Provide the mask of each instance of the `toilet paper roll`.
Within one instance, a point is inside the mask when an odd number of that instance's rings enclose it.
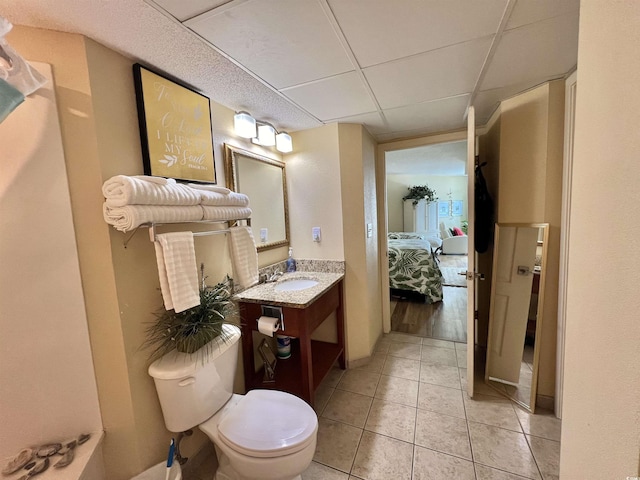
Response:
[[[266,316],[261,316],[258,320],[258,330],[262,333],[271,337],[273,337],[274,333],[278,330],[279,326],[279,319],[277,318]]]

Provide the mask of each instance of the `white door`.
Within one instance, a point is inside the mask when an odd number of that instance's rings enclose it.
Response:
[[[475,143],[476,139],[475,130],[475,111],[473,106],[470,105],[467,118],[467,158],[468,192],[467,196],[468,206],[468,248],[467,287],[467,393],[472,398],[474,394],[474,364],[475,342],[475,300],[476,296],[475,287],[475,257],[474,234],[475,212],[475,190],[474,186],[475,174]]]
[[[426,208],[426,229],[428,237],[439,237],[439,226],[437,206],[437,201],[427,203]]]
[[[490,348],[487,357],[487,372],[490,372],[490,379],[511,383],[518,384],[524,348],[526,330],[529,313],[535,259],[539,228],[518,226],[500,225],[496,228],[495,245],[500,247],[494,250],[493,294],[490,315],[491,321],[488,344]]]

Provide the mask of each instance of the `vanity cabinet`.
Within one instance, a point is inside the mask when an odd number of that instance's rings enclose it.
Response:
[[[343,300],[343,280],[341,279],[308,303],[299,304],[271,301],[259,303],[255,300],[247,301],[240,298],[239,305],[242,324],[242,342],[245,384],[246,391],[261,388],[282,390],[297,395],[313,406],[316,389],[337,359],[341,368],[345,368]],[[253,332],[257,330],[257,320],[262,314],[261,305],[282,307],[285,330],[280,329],[273,335],[286,335],[293,337],[291,343],[291,357],[287,359],[278,359],[274,382],[264,382],[264,373],[262,368],[256,373],[254,367],[254,347]],[[312,334],[332,313],[336,311],[337,343],[324,342],[310,339]]]

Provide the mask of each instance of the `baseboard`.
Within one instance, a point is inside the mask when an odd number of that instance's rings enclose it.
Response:
[[[536,395],[536,407],[539,407],[546,410],[554,411],[554,404],[555,406],[554,398],[553,396],[539,395],[540,394]]]
[[[371,360],[371,356],[367,357],[365,357],[358,359],[349,361],[347,367],[349,369],[353,369],[361,367],[369,364]]]

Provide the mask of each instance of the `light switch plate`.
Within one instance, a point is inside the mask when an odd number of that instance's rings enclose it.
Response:
[[[313,227],[312,230],[312,237],[314,242],[320,242],[321,240],[321,228],[319,227]]]
[[[367,223],[367,238],[371,238],[373,235],[373,224],[371,223]]]
[[[268,228],[261,228],[260,231],[260,239],[261,243],[266,243],[268,238]]]

